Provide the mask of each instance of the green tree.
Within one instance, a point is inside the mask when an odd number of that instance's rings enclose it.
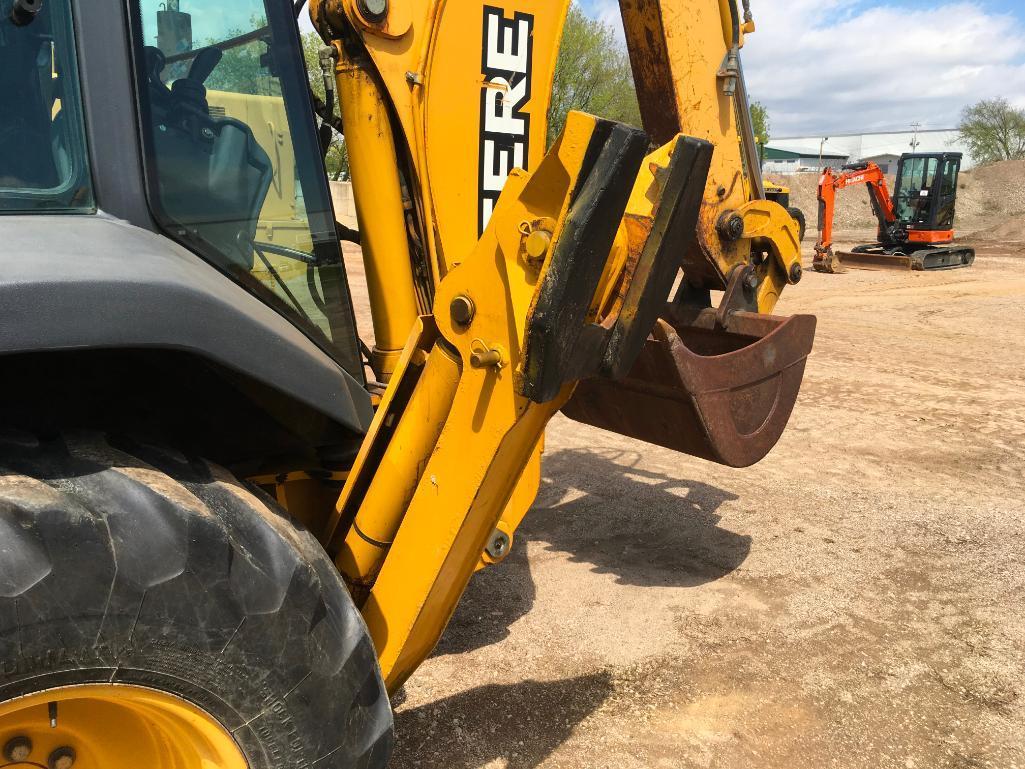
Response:
[[[750,110],[756,142],[763,147],[767,144],[770,138],[770,121],[767,109],[759,102],[752,102],[750,105]]]
[[[222,58],[205,83],[208,89],[255,95],[280,95],[277,78],[271,77],[260,61],[266,50],[266,45],[261,41],[253,41],[240,46],[235,46],[224,51]],[[208,46],[221,41],[209,41]],[[240,34],[234,31],[232,35]]]
[[[302,44],[307,73],[312,92],[323,102],[325,98],[325,85],[320,63],[320,50],[324,44],[317,32],[311,31],[302,34]],[[343,137],[334,132],[325,160],[328,173],[334,181],[349,180],[349,167],[347,151]],[[337,115],[337,101],[334,108]]]
[[[1025,159],[1025,109],[1015,109],[1004,98],[995,98],[981,101],[963,110],[959,127],[960,139],[967,145],[974,160],[979,163],[984,163],[1012,159]]]
[[[624,46],[616,36],[614,28],[600,20],[590,18],[575,4],[569,8],[555,70],[551,104],[548,115],[548,140],[549,146],[563,129],[567,113],[571,110],[578,110],[637,126],[642,123],[628,54]]]

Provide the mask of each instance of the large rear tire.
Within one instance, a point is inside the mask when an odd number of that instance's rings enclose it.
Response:
[[[249,768],[378,769],[386,765],[392,742],[392,714],[366,628],[331,561],[313,537],[290,521],[268,498],[215,465],[168,450],[85,434],[41,440],[25,435],[3,435],[0,444],[0,704],[24,696],[70,686],[88,696],[92,684],[141,686],[192,704],[234,739]],[[17,722],[0,717],[0,745],[20,735],[9,733]],[[65,724],[63,710],[56,729],[75,728],[80,744],[82,724]],[[139,766],[139,755],[125,757],[125,766]],[[70,746],[82,756],[92,748],[81,744]]]

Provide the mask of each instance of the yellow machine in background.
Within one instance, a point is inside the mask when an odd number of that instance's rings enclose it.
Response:
[[[250,127],[255,138],[270,158],[273,169],[272,182],[259,217],[258,240],[276,244],[309,253],[312,249],[299,189],[294,171],[295,157],[288,133],[288,124],[283,99],[279,96],[257,95],[211,90],[207,95],[212,113],[239,120]]]

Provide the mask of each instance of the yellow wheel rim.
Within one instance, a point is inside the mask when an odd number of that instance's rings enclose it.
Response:
[[[248,764],[229,732],[216,720],[197,707],[173,695],[136,686],[95,684],[58,688],[0,703],[0,766],[4,769],[167,769],[247,769]]]

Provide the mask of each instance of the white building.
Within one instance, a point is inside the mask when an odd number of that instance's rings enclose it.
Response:
[[[786,148],[780,148],[773,142],[762,149],[762,169],[764,173],[788,174],[802,172],[815,172],[826,166],[839,169],[849,161],[849,155],[842,153],[833,152],[823,147],[821,153],[816,144],[816,148],[804,147],[797,147],[790,145]]]
[[[809,148],[822,146],[825,153],[832,155],[846,155],[853,162],[864,160],[873,160],[883,167],[884,172],[893,173],[896,169],[896,160],[902,153],[917,152],[960,152],[964,154],[962,168],[967,169],[974,165],[968,149],[959,139],[957,129],[932,129],[916,131],[840,134],[831,134],[827,136],[807,136],[772,138],[767,146],[781,151],[804,152]]]

